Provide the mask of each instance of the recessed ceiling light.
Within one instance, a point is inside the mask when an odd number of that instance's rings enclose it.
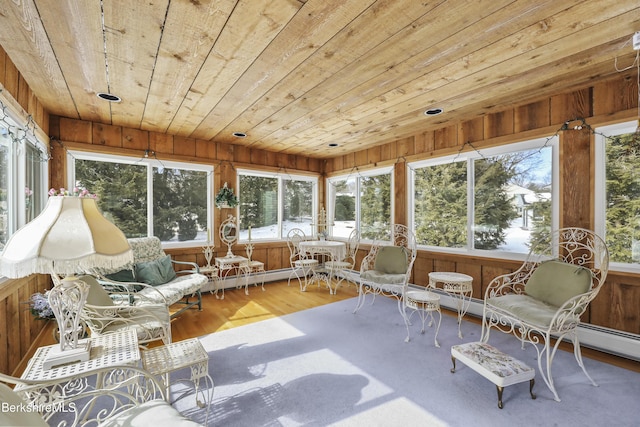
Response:
[[[247,135],[245,133],[241,132],[233,132],[233,136],[237,137],[238,138],[245,138]]]
[[[121,98],[115,95],[107,93],[97,93],[97,96],[102,99],[111,102],[120,102],[121,100]]]
[[[337,143],[329,143],[328,146],[331,147],[337,147],[340,145]]]
[[[444,110],[441,108],[433,108],[425,111],[424,114],[428,116],[438,115],[442,113]]]

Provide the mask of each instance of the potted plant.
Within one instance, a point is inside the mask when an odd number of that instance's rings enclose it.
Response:
[[[227,182],[225,182],[223,186],[218,193],[215,198],[215,203],[218,208],[232,208],[238,205],[238,200],[236,195],[234,194],[233,189],[228,187]]]

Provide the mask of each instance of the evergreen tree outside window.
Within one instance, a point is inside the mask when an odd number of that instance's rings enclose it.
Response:
[[[312,225],[317,211],[317,178],[305,176],[288,174],[269,174],[246,170],[238,170],[240,240],[248,240],[248,227],[251,226],[251,240],[269,240],[284,239],[291,228],[300,228],[310,237],[314,232]]]
[[[553,221],[553,148],[557,143],[557,137],[537,140],[437,159],[409,164],[411,193],[410,212],[418,244],[461,251],[498,251],[521,254],[528,253],[529,244],[542,232],[551,228]]]
[[[356,206],[357,194],[356,180],[353,176],[347,179],[337,179],[329,181],[329,192],[333,207],[333,237],[348,239],[351,232],[356,226]]]
[[[331,177],[328,181],[327,189],[328,199],[328,221],[333,223],[332,233],[334,237],[347,239],[354,228],[359,229],[361,239],[368,240],[388,240],[392,221],[392,168],[378,169],[355,175]]]
[[[597,156],[596,161],[596,230],[605,240],[609,250],[611,263],[622,270],[633,269],[635,264],[640,263],[640,142],[636,132],[637,122],[628,122],[596,129]]]
[[[418,244],[451,248],[460,248],[465,246],[467,241],[467,163],[458,161],[453,163],[437,164],[416,169],[414,179],[414,223],[416,237]]]
[[[188,164],[173,162],[164,162],[159,166],[157,160],[137,159],[128,157],[72,152],[69,156],[69,164],[73,164],[75,186],[85,188],[90,192],[98,195],[97,203],[104,216],[118,226],[128,238],[141,237],[153,235],[165,243],[196,242],[203,242],[207,240],[207,230],[212,228],[209,220],[212,216],[212,166]]]

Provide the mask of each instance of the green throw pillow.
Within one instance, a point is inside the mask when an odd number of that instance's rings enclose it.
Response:
[[[168,282],[172,280],[176,277],[176,274],[171,263],[171,259],[168,255],[153,261],[139,263],[135,265],[135,274],[137,281],[151,285],[160,285]]]
[[[408,265],[407,256],[407,250],[401,246],[382,246],[379,250],[375,260],[374,267],[375,271],[380,271],[386,274],[402,274],[406,273]]]
[[[529,279],[524,289],[528,295],[536,299],[557,307],[562,305],[571,298],[588,291],[591,285],[591,272],[587,268],[556,260],[552,260],[541,263],[535,270]]]

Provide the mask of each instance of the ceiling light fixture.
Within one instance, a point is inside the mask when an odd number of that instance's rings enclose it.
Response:
[[[340,145],[337,143],[329,143],[328,146],[331,147],[337,147]]]
[[[246,133],[240,132],[233,132],[233,136],[237,137],[238,138],[245,138],[247,136]]]
[[[107,93],[105,93],[99,92],[101,93],[97,93],[97,96],[102,99],[111,102],[121,102],[121,98],[115,95]]]
[[[424,115],[431,116],[438,115],[442,113],[443,113],[444,110],[441,108],[433,108],[426,110],[424,113]]]

